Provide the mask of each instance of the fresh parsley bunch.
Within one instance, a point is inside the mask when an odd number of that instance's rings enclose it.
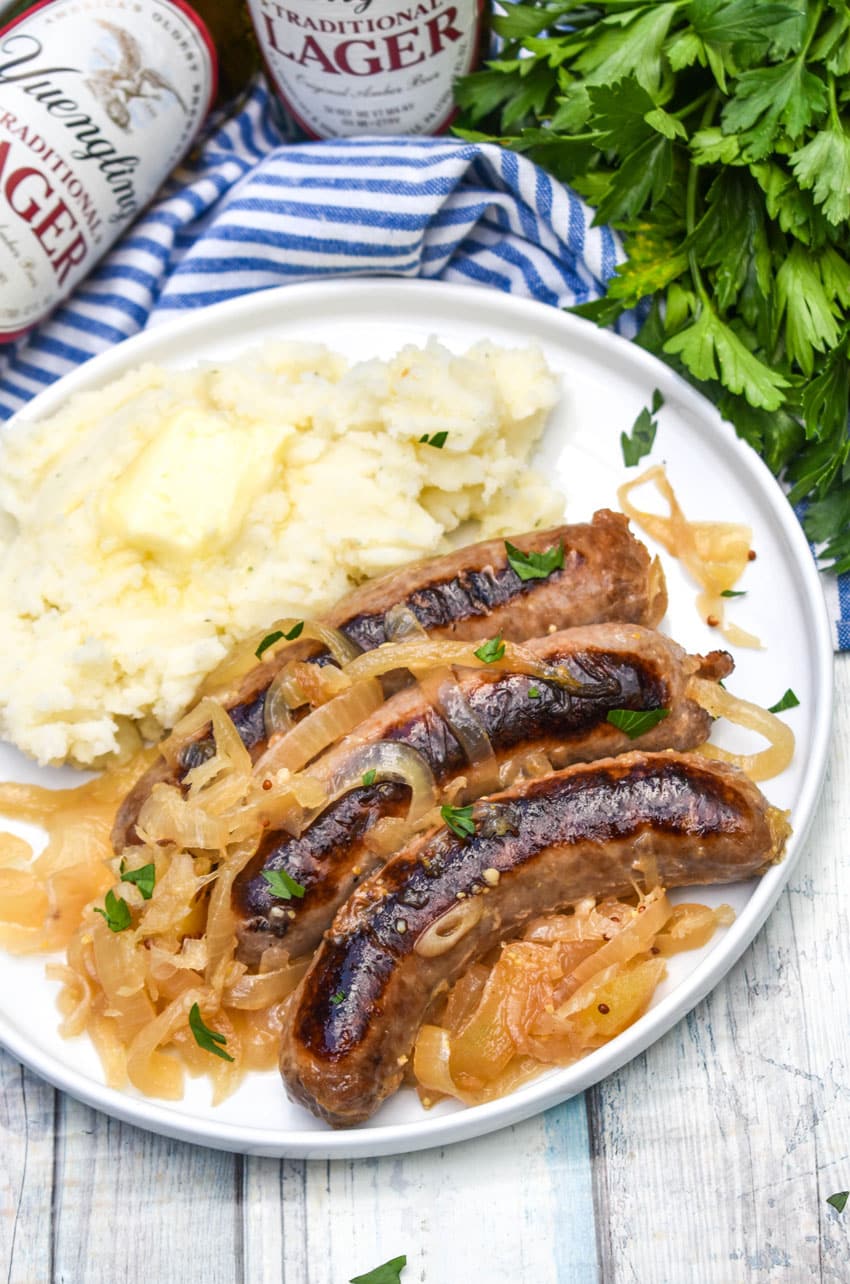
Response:
[[[607,0],[589,5],[569,0],[531,0],[510,5],[493,22],[504,43],[499,59],[458,83],[464,136],[522,150],[596,206],[596,220],[621,230],[627,254],[604,299],[576,310],[604,325],[646,299],[651,305],[637,341],[666,360],[710,396],[738,431],[791,486],[791,502],[809,501],[805,527],[837,571],[850,570],[850,440],[847,435],[850,352],[850,4],[832,0],[778,4],[765,0]]]

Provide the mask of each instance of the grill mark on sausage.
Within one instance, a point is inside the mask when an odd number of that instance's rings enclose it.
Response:
[[[460,622],[471,618],[489,616],[494,611],[539,588],[540,580],[522,581],[507,561],[504,566],[465,570],[453,577],[413,591],[405,600],[405,604],[414,614],[424,629],[429,632],[452,630]],[[386,642],[385,611],[360,615],[342,625],[342,631],[366,651]],[[571,550],[564,569],[555,571],[547,578],[550,586],[556,585],[586,562],[584,555],[577,550]]]
[[[401,1083],[400,1061],[407,1057],[435,991],[455,980],[472,961],[518,930],[534,914],[559,910],[584,897],[628,894],[639,870],[634,843],[649,843],[664,887],[732,881],[759,873],[780,856],[785,833],[758,789],[736,769],[691,754],[630,754],[595,764],[573,767],[475,805],[476,833],[465,841],[445,830],[410,845],[356,891],[341,910],[295,996],[281,1051],[281,1069],[289,1095],[336,1126],[363,1121]],[[483,896],[481,919],[444,954],[430,958],[415,954],[416,940],[462,899]],[[500,876],[496,887],[486,885],[483,871],[496,869]]]

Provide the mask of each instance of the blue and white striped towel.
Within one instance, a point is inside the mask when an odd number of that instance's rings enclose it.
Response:
[[[600,297],[622,251],[610,229],[591,227],[592,213],[579,198],[526,159],[492,145],[469,144],[450,139],[363,139],[301,144],[287,143],[273,101],[260,80],[240,113],[208,136],[198,155],[174,175],[160,197],[62,308],[25,339],[0,351],[0,420],[7,418],[37,392],[88,358],[146,327],[190,309],[275,285],[345,275],[388,275],[429,278],[481,285],[562,307]],[[850,649],[850,575],[837,582],[824,579],[837,648]],[[626,316],[618,329],[630,337],[635,323]]]

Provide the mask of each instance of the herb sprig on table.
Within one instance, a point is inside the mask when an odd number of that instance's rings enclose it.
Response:
[[[499,58],[457,84],[457,98],[464,112],[459,133],[521,150],[596,206],[596,222],[610,223],[622,232],[627,256],[603,299],[576,310],[604,325],[611,324],[625,310],[642,303],[648,311],[637,341],[680,371],[708,395],[775,472],[790,481],[792,502],[809,501],[805,527],[837,570],[850,570],[850,440],[847,429],[850,382],[850,7],[835,0],[775,4],[767,0],[609,0],[589,5],[570,0],[529,0],[505,6],[493,23],[505,42]]]

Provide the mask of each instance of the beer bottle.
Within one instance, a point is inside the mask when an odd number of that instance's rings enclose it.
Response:
[[[217,95],[218,68],[221,64],[221,93],[230,97],[243,86],[259,61],[247,14],[237,0],[197,0],[193,7],[181,0],[61,0],[4,6],[0,0],[0,342],[14,339],[46,316],[84,277],[145,206],[190,147]],[[213,21],[211,31],[198,11]],[[228,55],[220,61],[216,46]]]
[[[322,138],[362,135],[438,134],[448,127],[454,114],[453,82],[474,68],[482,51],[486,0],[285,0],[248,0],[259,44],[271,82],[295,124],[309,137]]]

